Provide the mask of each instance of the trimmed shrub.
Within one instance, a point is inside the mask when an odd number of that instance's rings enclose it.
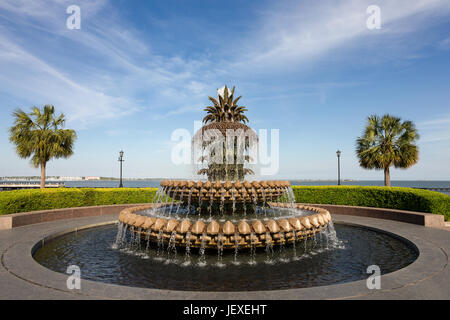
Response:
[[[293,186],[294,195],[297,202],[304,203],[329,204],[386,208],[438,214],[444,215],[446,220],[450,221],[450,196],[436,192],[411,188],[393,187],[332,186]],[[59,189],[30,190],[6,191],[0,192],[0,215],[5,214],[76,207],[124,204],[138,204],[153,202],[157,189],[153,188],[61,188]]]
[[[58,188],[60,189],[30,190],[4,191],[0,193],[0,215],[15,213],[64,208],[105,205],[126,204],[135,204],[148,203],[152,202],[157,190],[156,188],[107,188],[103,189],[87,188]]]
[[[374,207],[414,211],[444,215],[446,221],[450,220],[450,196],[440,193],[432,191],[411,188],[397,187],[375,187],[353,186],[293,186],[293,189],[296,201],[302,203],[328,204],[357,206]]]

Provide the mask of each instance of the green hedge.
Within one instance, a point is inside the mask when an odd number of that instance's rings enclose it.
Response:
[[[446,220],[450,221],[450,196],[436,192],[409,188],[391,187],[329,186],[293,186],[296,202],[306,203],[329,204],[376,207],[425,212],[444,215]],[[106,189],[84,188],[62,188],[60,189],[32,190],[6,191],[0,193],[0,214],[4,214],[75,207],[105,205],[140,203],[151,203],[156,193],[157,188],[114,188]]]
[[[297,202],[305,203],[328,204],[375,207],[414,211],[445,215],[445,220],[450,221],[450,196],[437,192],[410,188],[396,187],[374,187],[352,186],[293,186],[294,194]]]
[[[103,189],[87,188],[61,188],[59,189],[30,190],[4,191],[0,193],[0,215],[5,214],[65,208],[105,205],[144,203],[152,202],[157,190],[156,188],[107,188]]]

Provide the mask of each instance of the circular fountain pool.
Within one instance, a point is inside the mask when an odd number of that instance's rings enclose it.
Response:
[[[312,239],[291,245],[255,250],[250,249],[224,255],[214,250],[209,250],[202,256],[193,247],[189,256],[184,248],[159,248],[151,242],[148,248],[144,241],[128,241],[126,246],[119,247],[115,244],[117,233],[117,225],[103,226],[67,234],[47,243],[35,252],[34,257],[40,264],[54,271],[64,273],[71,264],[81,267],[81,275],[83,279],[136,287],[190,291],[251,291],[314,287],[354,281],[368,278],[367,267],[371,265],[378,265],[383,275],[405,267],[413,262],[418,256],[416,249],[406,242],[390,235],[361,227],[339,224],[335,224],[336,238],[327,236],[323,233],[319,233]]]

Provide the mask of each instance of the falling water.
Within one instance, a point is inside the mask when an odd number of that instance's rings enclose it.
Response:
[[[122,234],[124,228],[124,224],[121,222],[119,222],[118,225],[118,231],[115,242],[115,245],[118,246],[121,244]]]
[[[120,241],[121,246],[124,242],[126,238],[127,233],[128,225],[126,224],[123,230],[122,237]]]
[[[137,246],[138,250],[141,248],[141,235],[142,229],[140,226],[138,229],[137,236],[135,238],[135,246]]]
[[[254,211],[256,214],[257,206],[257,194],[255,188],[252,187],[252,197],[253,201]]]
[[[168,203],[170,192],[171,194],[172,187],[169,187],[168,191],[166,195],[166,198],[164,202],[166,204]],[[170,212],[171,208],[169,206],[165,205],[164,207],[163,214],[165,215],[168,213],[165,211],[169,210]]]
[[[274,203],[273,202],[273,189],[271,188],[269,192],[270,192],[270,204]]]
[[[150,250],[149,249],[150,241],[150,233],[148,232],[147,231],[145,239],[146,241],[146,251]]]
[[[180,200],[177,207],[175,214],[175,216],[179,217],[178,216],[178,213],[183,201],[182,201],[183,199],[185,188],[182,188],[181,194],[180,196]]]
[[[130,240],[128,244],[128,248],[131,249],[133,245],[134,241],[135,233],[134,231],[135,227],[133,226],[131,226],[130,231],[131,235],[130,233]]]
[[[163,251],[164,249],[163,232],[163,231],[164,230],[160,229],[157,238],[157,243],[158,247],[157,256],[159,257]]]
[[[209,207],[210,219],[212,216],[212,210],[214,198],[214,196],[212,192],[210,192],[210,200]]]
[[[164,198],[165,194],[163,189],[161,188],[159,188],[157,192],[155,197],[156,199],[155,203],[157,204],[161,204],[162,202],[162,198]],[[155,206],[153,210],[154,210],[159,206]]]
[[[176,245],[176,234],[177,234],[175,230],[173,231],[172,232],[169,240],[167,252],[168,252],[168,259],[170,259],[172,255],[175,260],[176,256],[176,252],[177,254]]]
[[[296,242],[297,242],[297,235],[295,230],[292,231],[293,235],[293,255],[294,259],[297,259]]]
[[[245,192],[245,191],[244,187],[241,192],[242,192],[241,195],[242,193],[243,202],[244,218],[246,215],[247,210],[246,207],[246,196],[244,192]]]
[[[188,264],[190,264],[191,257],[190,255],[191,237],[191,232],[187,232],[186,235],[186,247],[185,262],[186,266]]]
[[[265,261],[268,263],[270,263],[274,254],[273,248],[273,244],[271,236],[269,231],[267,231],[265,235],[266,249],[267,260]]]
[[[252,265],[256,264],[256,259],[255,261],[256,255],[256,246],[254,242],[254,234],[253,231],[250,235],[250,264]]]
[[[206,233],[203,233],[202,237],[201,246],[199,252],[200,256],[199,257],[199,265],[202,266],[206,265],[205,247],[206,243]]]
[[[320,249],[321,253],[324,249],[323,244],[324,246],[323,242],[324,244],[323,238],[324,234],[324,230],[322,230],[319,234],[319,239]]]
[[[305,231],[304,234],[304,240],[303,238],[304,242],[304,249],[306,253],[307,250],[307,239],[308,241],[307,236],[307,231]]]
[[[234,263],[237,264],[238,264],[238,259],[237,261],[238,257],[239,245],[238,235],[239,237],[238,233],[235,233],[234,237],[235,239],[235,246],[234,259]]]
[[[328,236],[333,244],[338,243],[339,241],[337,238],[336,232],[335,230],[333,221],[330,221],[328,225],[329,230],[329,234]]]
[[[283,232],[279,232],[279,240],[280,238],[279,251],[280,261],[286,262],[285,255],[285,245],[284,236]]]
[[[187,206],[188,214],[190,214],[191,206],[191,200],[193,189],[194,188],[190,188],[190,190],[188,196],[188,202]]]
[[[223,244],[224,240],[223,235],[222,233],[219,233],[217,242],[218,256],[218,265],[221,266],[222,266],[223,250]]]
[[[202,206],[203,200],[203,193],[201,189],[199,192],[199,213],[197,214],[201,215]]]
[[[233,185],[232,192],[232,212],[233,216],[235,213],[236,207],[236,203],[235,194],[236,190]]]
[[[291,187],[287,187],[286,189],[288,197],[289,202],[290,204],[291,214],[295,214],[296,213],[295,206],[296,198],[295,200],[295,195],[292,188]]]
[[[224,213],[224,209],[225,197],[225,193],[226,191],[223,187],[221,190],[220,210],[221,215],[225,214]]]
[[[266,203],[266,197],[265,188],[261,188],[261,190],[263,198],[263,207],[264,215],[267,216]]]
[[[169,216],[171,216],[172,215],[173,207],[176,195],[178,192],[178,187],[175,188],[174,196],[172,198],[169,211]]]

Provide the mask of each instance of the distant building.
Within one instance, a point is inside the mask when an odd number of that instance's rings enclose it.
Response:
[[[59,176],[61,177],[57,177],[46,179],[49,181],[81,181],[82,179],[82,177],[70,176]]]
[[[100,177],[91,176],[87,176],[83,179],[88,180],[100,180]]]

